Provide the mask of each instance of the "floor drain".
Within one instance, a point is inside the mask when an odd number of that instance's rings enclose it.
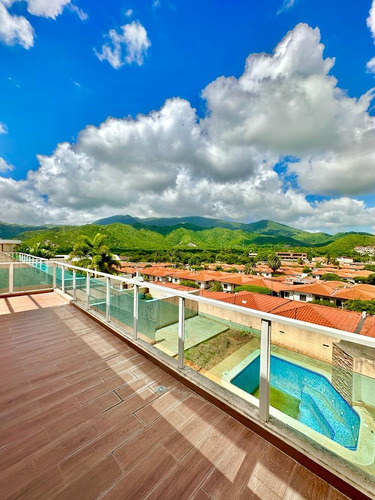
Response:
[[[164,393],[165,391],[166,393],[166,387],[162,386],[160,386],[156,388],[156,392],[160,394]]]

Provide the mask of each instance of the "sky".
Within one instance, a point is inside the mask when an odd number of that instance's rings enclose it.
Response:
[[[268,0],[260,3],[253,0],[96,0],[0,0],[0,221],[23,224],[80,224],[120,213],[141,217],[197,215],[246,222],[268,219],[310,231],[336,232],[349,230],[375,232],[375,0]]]

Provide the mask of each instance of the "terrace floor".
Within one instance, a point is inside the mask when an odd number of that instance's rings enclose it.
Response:
[[[343,495],[263,439],[190,390],[68,303],[57,292],[0,299],[0,499],[16,498],[35,499],[154,499],[281,499],[346,499]]]

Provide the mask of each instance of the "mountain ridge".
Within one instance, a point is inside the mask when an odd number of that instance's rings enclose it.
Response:
[[[195,248],[199,250],[233,248],[241,249],[266,246],[280,249],[288,247],[297,248],[313,248],[337,255],[352,252],[355,245],[375,244],[375,236],[368,233],[359,233],[351,232],[332,235],[323,232],[313,233],[268,220],[262,220],[247,224],[203,217],[139,218],[128,215],[119,215],[99,220],[94,223],[77,226],[58,225],[54,226],[32,226],[9,224],[0,222],[0,238],[19,238],[29,245],[47,240],[57,245],[60,252],[70,252],[79,235],[84,234],[92,238],[98,232],[106,233],[108,246],[114,250],[123,251],[127,249],[166,250],[177,248]]]

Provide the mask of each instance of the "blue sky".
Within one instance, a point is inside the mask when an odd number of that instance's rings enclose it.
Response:
[[[347,0],[271,0],[267,2],[237,1],[159,1],[17,0],[0,0],[0,196],[4,201],[0,220],[22,223],[81,223],[117,213],[130,213],[137,216],[200,215],[247,221],[268,218],[306,229],[332,232],[348,229],[375,231],[375,131],[373,104],[369,93],[374,85],[375,57],[375,11],[370,0],[354,2]]]

